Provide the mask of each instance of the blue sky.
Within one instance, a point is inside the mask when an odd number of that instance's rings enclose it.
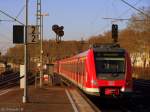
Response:
[[[88,39],[90,36],[95,35],[102,34],[102,33],[111,29],[111,20],[105,20],[101,18],[104,17],[109,17],[118,18],[116,17],[125,18],[130,18],[133,13],[136,13],[136,11],[125,4],[119,0],[42,0],[42,12],[46,13],[50,13],[48,17],[44,17],[44,39],[50,39],[55,38],[55,34],[52,32],[51,27],[54,24],[63,25],[65,34],[63,38],[65,40],[80,40],[81,38]],[[2,50],[12,45],[12,28],[13,24],[17,24],[18,23],[6,22],[0,22],[0,49]],[[0,3],[0,10],[2,10],[8,13],[12,16],[16,17],[17,16],[19,12],[25,4],[25,0],[1,0]],[[29,24],[35,24],[36,19],[35,15],[36,13],[36,0],[29,0]],[[138,8],[150,6],[150,0],[125,0],[128,2]],[[118,24],[120,29],[122,29],[126,27],[127,21],[118,22],[120,21],[116,22]],[[25,9],[18,18],[20,21],[24,22],[24,19]],[[0,13],[0,19],[6,19],[8,20],[9,18]]]

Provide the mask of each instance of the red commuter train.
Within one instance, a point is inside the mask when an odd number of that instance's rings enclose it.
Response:
[[[79,54],[72,57],[57,61],[54,65],[54,71],[57,75],[58,74],[67,79],[76,85],[86,93],[88,94],[95,95],[118,95],[121,93],[132,92],[132,78],[131,65],[131,61],[129,55],[125,49],[119,47],[118,45],[114,44],[104,44],[102,45],[96,45],[84,52]]]

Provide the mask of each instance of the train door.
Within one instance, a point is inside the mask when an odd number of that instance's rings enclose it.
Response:
[[[76,63],[76,82],[78,86],[78,60]]]
[[[73,74],[72,63],[71,61],[70,66],[70,71],[71,73],[70,78],[72,79]]]
[[[79,59],[78,64],[78,85],[80,85],[81,75],[81,61]]]
[[[73,71],[74,78],[75,83],[76,81],[76,62],[73,63],[74,69],[74,73]]]
[[[78,72],[77,76],[78,80],[77,78],[78,85],[80,85],[80,81],[81,77],[80,78],[81,74],[81,63],[79,59],[78,60]]]
[[[79,83],[81,87],[82,84],[82,60],[80,60],[79,71]]]
[[[88,76],[87,77],[88,73],[88,71],[87,67],[88,69],[87,64],[87,60],[84,60],[84,71],[83,82],[83,86],[86,87],[87,80]]]
[[[84,60],[82,60],[81,65],[82,68],[81,71],[82,69],[81,74],[81,85],[83,89],[84,79],[84,69],[85,71],[84,64]]]
[[[80,84],[78,83],[79,77],[79,61],[77,61],[77,84]]]

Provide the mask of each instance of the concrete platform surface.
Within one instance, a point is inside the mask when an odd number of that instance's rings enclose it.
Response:
[[[29,90],[29,102],[25,104],[22,103],[23,90],[17,89],[12,89],[7,92],[4,93],[6,94],[0,94],[0,112],[74,112],[74,110],[70,101],[66,93],[66,89],[65,88],[57,87],[52,87],[46,88],[48,87],[42,88],[38,88],[30,87]]]

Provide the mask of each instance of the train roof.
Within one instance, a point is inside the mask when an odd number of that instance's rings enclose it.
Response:
[[[88,50],[74,56],[75,57],[82,57],[86,56],[89,50],[93,49],[94,52],[113,52],[124,53],[125,51],[125,49],[120,47],[120,45],[118,44],[106,43],[108,44],[95,44],[90,47],[90,49],[88,49]]]
[[[91,50],[93,50],[95,52],[106,52],[104,53],[108,52],[106,53],[111,52],[109,53],[113,52],[124,53],[125,51],[125,49],[120,47],[120,45],[118,44],[106,43],[108,44],[95,44],[89,47],[91,48],[87,50],[72,57],[64,59],[64,60],[69,59],[78,58],[87,56],[88,52]]]
[[[74,56],[75,57],[83,57],[87,55],[89,50],[88,50],[86,51],[85,51]]]
[[[103,44],[92,46],[93,50],[96,52],[120,52],[121,53],[125,52],[125,49],[120,47],[120,45],[118,44],[113,44],[109,43],[111,44]]]

